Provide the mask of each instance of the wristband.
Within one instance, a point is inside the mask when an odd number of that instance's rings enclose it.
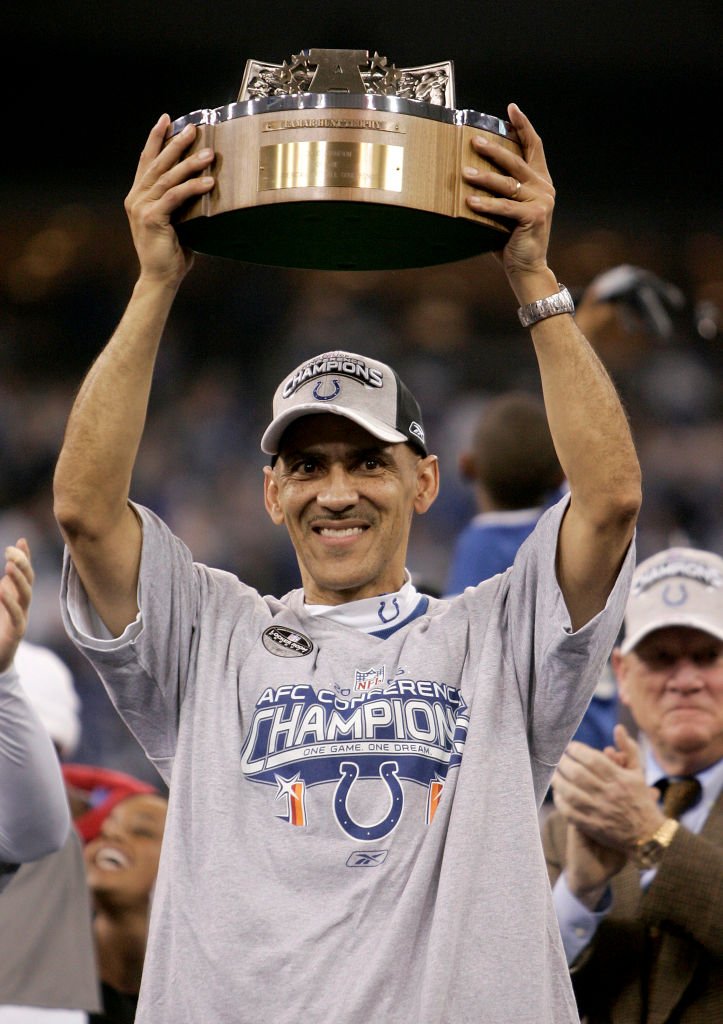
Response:
[[[551,296],[537,300],[518,309],[518,316],[523,327],[529,327],[542,320],[550,317],[565,313],[573,314],[575,310],[574,302],[567,288],[562,284],[558,282],[559,292]]]

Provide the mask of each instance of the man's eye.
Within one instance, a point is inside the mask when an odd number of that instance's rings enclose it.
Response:
[[[676,660],[674,656],[661,652],[656,652],[651,656],[650,661],[653,666],[659,669],[668,668],[672,666]]]
[[[643,655],[642,660],[652,671],[661,671],[670,667],[676,660],[674,656],[669,655],[662,651],[649,651]]]
[[[715,649],[711,649],[699,652],[693,656],[693,660],[698,667],[710,667],[716,664],[721,655],[719,651]]]
[[[317,462],[312,459],[302,459],[292,464],[291,469],[292,472],[297,474],[308,475],[313,473],[317,467]]]
[[[368,471],[373,471],[381,468],[383,464],[381,459],[375,456],[369,456],[364,459],[362,463],[363,468]]]

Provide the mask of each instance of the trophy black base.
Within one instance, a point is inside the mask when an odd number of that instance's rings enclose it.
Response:
[[[503,248],[510,232],[506,224],[497,228],[481,223],[401,206],[331,200],[327,201],[299,201],[238,209],[208,217],[201,216],[178,223],[176,229],[182,244],[195,252],[249,263],[291,268],[337,270],[378,270],[415,268],[457,261]]]

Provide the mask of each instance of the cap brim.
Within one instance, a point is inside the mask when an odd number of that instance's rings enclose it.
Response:
[[[411,438],[375,418],[337,404],[325,407],[317,402],[298,405],[286,411],[273,420],[264,433],[261,440],[261,450],[268,455],[278,455],[279,446],[283,433],[292,422],[305,416],[320,414],[333,414],[353,421],[378,439],[391,443],[411,442]]]
[[[646,637],[657,630],[677,626],[686,627],[704,632],[723,640],[723,625],[704,620],[694,615],[687,616],[679,614],[642,627],[628,637],[624,638],[623,642],[620,646],[621,654],[628,654]]]

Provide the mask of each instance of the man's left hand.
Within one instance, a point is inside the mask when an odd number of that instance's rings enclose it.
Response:
[[[516,278],[547,272],[547,255],[555,198],[555,191],[547,166],[542,141],[529,120],[514,103],[508,106],[508,116],[520,140],[521,156],[484,134],[473,138],[472,145],[477,154],[493,166],[490,170],[464,169],[465,182],[479,190],[466,200],[471,210],[486,216],[502,217],[512,224],[512,231],[499,257],[514,290]]]

